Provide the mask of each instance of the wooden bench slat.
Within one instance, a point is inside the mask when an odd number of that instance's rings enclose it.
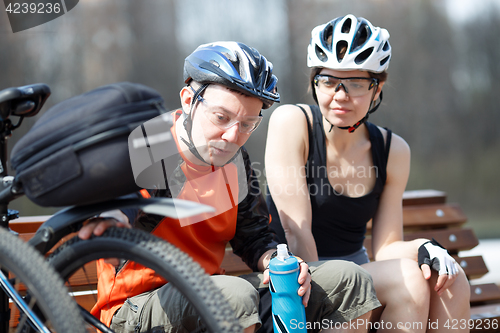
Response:
[[[87,310],[90,311],[96,302],[97,298],[97,294],[87,294],[85,295],[81,295],[73,296],[77,303]],[[10,304],[9,306],[11,309],[12,313],[11,317],[9,321],[9,326],[12,327],[16,327],[19,323],[19,319],[20,315],[18,309]]]
[[[424,205],[411,205],[403,207],[403,226],[406,231],[420,230],[425,229],[448,228],[452,227],[456,228],[462,226],[467,220],[467,218],[460,207],[456,204],[426,204]],[[372,222],[371,220],[367,225],[367,235],[371,234]]]
[[[16,219],[9,222],[9,225],[11,229],[21,234],[24,233],[35,233],[38,229],[40,225],[51,217],[50,215],[43,215],[39,216],[32,216],[20,217]]]
[[[433,230],[421,231],[410,233],[404,233],[404,240],[408,241],[420,238],[430,239],[434,238],[452,254],[456,254],[459,251],[463,251],[471,249],[479,244],[478,240],[471,228],[467,229],[451,229]],[[372,248],[372,241],[371,237],[367,237],[364,242],[364,245],[367,250],[368,255],[370,259],[373,259]]]
[[[433,238],[448,250],[452,254],[456,253],[459,251],[469,250],[480,244],[475,234],[472,229],[468,228],[463,228],[461,229],[446,229],[442,230],[422,231],[414,232],[409,234],[405,234],[404,237],[405,240],[413,240],[419,238],[425,238],[429,239]]]
[[[469,331],[472,333],[479,333],[500,332],[500,302],[499,304],[485,305],[481,305],[471,306],[471,319],[474,320],[474,327]]]
[[[90,311],[96,302],[97,300],[97,294],[88,294],[84,295],[79,295],[73,296],[79,305],[80,305],[87,310]]]
[[[470,313],[471,311],[471,318],[473,319],[486,318],[500,318],[500,304],[490,304],[486,305],[481,305],[471,306]],[[499,324],[500,326],[500,321]]]
[[[484,302],[500,300],[500,287],[493,283],[484,283],[486,284],[471,285],[470,287],[471,295],[470,300],[471,304],[484,303]]]
[[[96,263],[97,262],[93,261],[85,265],[84,269],[80,269],[71,276],[69,280],[69,285],[73,288],[82,286],[97,285],[97,272]]]
[[[403,195],[403,206],[418,205],[437,204],[441,204],[446,202],[447,197],[445,192],[429,189],[423,190],[413,190],[405,191]]]
[[[30,240],[35,234],[35,232],[29,232],[25,233],[19,233],[18,237],[24,241],[26,242]]]
[[[403,224],[405,228],[417,227],[422,228],[436,228],[452,226],[453,227],[458,227],[464,224],[467,220],[466,216],[458,205],[454,204],[434,204],[430,205],[408,206],[403,208]]]
[[[456,255],[453,255],[458,264],[463,268],[466,275],[469,280],[479,278],[483,276],[488,273],[488,269],[484,260],[482,256],[460,257]]]

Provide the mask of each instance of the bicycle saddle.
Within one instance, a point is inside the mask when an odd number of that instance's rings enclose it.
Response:
[[[0,120],[5,120],[11,115],[23,117],[32,117],[38,113],[51,93],[50,89],[46,84],[41,83],[24,86],[8,88],[0,91]]]

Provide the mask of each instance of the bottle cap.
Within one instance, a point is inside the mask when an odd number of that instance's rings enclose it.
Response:
[[[284,261],[290,257],[288,253],[287,245],[285,244],[280,244],[278,245],[277,246],[277,257],[279,260]]]

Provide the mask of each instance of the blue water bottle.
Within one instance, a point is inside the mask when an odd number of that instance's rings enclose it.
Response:
[[[274,333],[301,332],[307,333],[306,324],[305,309],[302,303],[302,297],[297,294],[300,285],[298,282],[298,278],[300,271],[300,265],[298,261],[295,257],[289,255],[286,243],[277,245],[277,256],[272,259],[269,264],[269,271],[270,279],[269,286],[272,298],[272,312]]]

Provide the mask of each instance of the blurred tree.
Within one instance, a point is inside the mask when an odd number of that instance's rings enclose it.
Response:
[[[85,0],[64,16],[43,25],[13,35],[5,12],[0,13],[0,89],[37,82],[47,82],[53,91],[45,109],[62,100],[104,84],[125,80],[143,83],[156,89],[164,96],[168,109],[179,107],[178,92],[182,84],[183,58],[199,44],[217,40],[238,40],[255,47],[272,62],[279,81],[282,103],[313,102],[307,90],[309,71],[306,65],[306,52],[311,29],[336,17],[350,13],[365,17],[375,24],[390,30],[393,53],[382,107],[369,118],[373,123],[388,127],[406,139],[412,148],[412,167],[408,189],[434,188],[447,191],[450,200],[459,202],[478,229],[480,220],[484,228],[492,227],[500,217],[500,178],[497,173],[500,165],[500,132],[495,128],[499,120],[500,90],[500,45],[497,41],[500,33],[500,1],[484,0],[474,3],[461,0],[350,0],[241,0],[237,2],[229,0],[109,0],[103,1]],[[255,165],[262,172],[268,118],[274,107],[264,112],[264,121],[247,145]],[[12,205],[23,210],[23,214],[39,214],[54,211],[35,207],[25,199]],[[37,120],[29,118],[13,136],[10,146]],[[500,228],[496,227],[486,235],[500,237]]]

